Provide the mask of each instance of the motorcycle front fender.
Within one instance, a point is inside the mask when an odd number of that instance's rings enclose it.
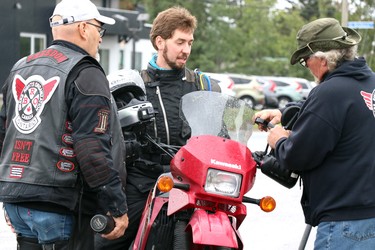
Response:
[[[237,249],[239,245],[237,239],[237,235],[231,223],[227,214],[223,212],[218,211],[214,213],[207,213],[205,210],[199,209],[194,212],[189,222],[188,229],[190,226],[192,233],[192,239],[194,244],[210,245],[215,246],[222,246],[230,248],[235,248]]]

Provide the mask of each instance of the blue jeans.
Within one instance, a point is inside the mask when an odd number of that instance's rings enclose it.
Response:
[[[345,250],[368,250],[375,249],[375,218],[370,219],[347,221],[341,221],[323,222],[319,223],[317,230],[316,239],[314,245],[314,250],[338,250],[336,249]]]
[[[74,219],[73,215],[69,215],[54,213],[31,209],[16,205],[17,204],[4,203],[4,207],[7,213],[11,223],[15,230],[17,236],[21,236],[29,238],[33,238],[38,240],[39,244],[46,244],[55,242],[60,241],[69,240],[73,230],[74,223]]]

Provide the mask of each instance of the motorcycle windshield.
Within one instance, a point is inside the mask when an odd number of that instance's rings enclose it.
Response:
[[[254,114],[254,110],[245,102],[232,96],[227,95],[216,92],[206,91],[196,91],[187,94],[182,97],[180,104],[180,117],[191,127],[191,136],[208,135],[213,135],[231,139],[246,145],[252,134],[253,125],[251,119]]]

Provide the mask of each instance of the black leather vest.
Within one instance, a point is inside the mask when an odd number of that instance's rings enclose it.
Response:
[[[67,106],[65,102],[65,88],[67,76],[74,66],[86,56],[65,47],[55,45],[37,53],[21,59],[13,68],[5,86],[7,87],[7,129],[2,152],[0,181],[28,183],[45,186],[64,187],[75,187],[77,179],[77,164],[75,160],[75,154],[72,147],[73,143],[71,135],[72,129],[67,118]]]

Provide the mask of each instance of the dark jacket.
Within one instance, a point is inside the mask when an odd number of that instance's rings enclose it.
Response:
[[[220,92],[220,88],[216,82],[212,81],[210,87],[205,84],[201,85],[198,74],[186,68],[179,70],[163,70],[157,69],[149,64],[147,70],[142,71],[141,75],[145,83],[147,98],[152,104],[156,113],[155,118],[155,122],[147,127],[147,133],[156,140],[169,145],[180,146],[185,145],[187,140],[190,136],[190,128],[184,123],[180,117],[180,111],[179,107],[182,96],[191,92],[201,90],[203,85],[204,90],[210,90]],[[151,146],[142,149],[141,156],[138,160],[136,160],[133,166],[127,166],[128,174],[128,182],[137,187],[142,192],[148,192],[157,178],[163,171],[168,170],[162,165],[169,165],[170,158],[158,149]]]
[[[375,217],[375,156],[374,152],[375,144],[375,112],[374,105],[375,75],[367,65],[364,59],[360,58],[353,61],[346,61],[332,72],[328,73],[320,84],[312,90],[306,101],[302,106],[297,120],[288,139],[280,139],[276,145],[276,157],[282,166],[300,173],[304,187],[301,202],[305,215],[306,223],[316,226],[323,221],[337,221],[363,219]]]
[[[14,203],[42,210],[56,212],[73,212],[81,207],[83,213],[93,214],[97,212],[99,206],[117,216],[124,214],[127,210],[125,194],[117,172],[124,171],[123,140],[119,140],[121,144],[112,145],[113,137],[121,137],[121,129],[115,116],[116,110],[111,103],[109,88],[104,72],[98,63],[80,48],[68,42],[56,41],[53,45],[45,50],[20,60],[13,69],[3,89],[5,100],[1,115],[0,137],[4,140],[1,160],[0,189],[0,201]],[[24,155],[29,157],[27,162],[15,155]],[[29,143],[27,147],[15,147]]]

